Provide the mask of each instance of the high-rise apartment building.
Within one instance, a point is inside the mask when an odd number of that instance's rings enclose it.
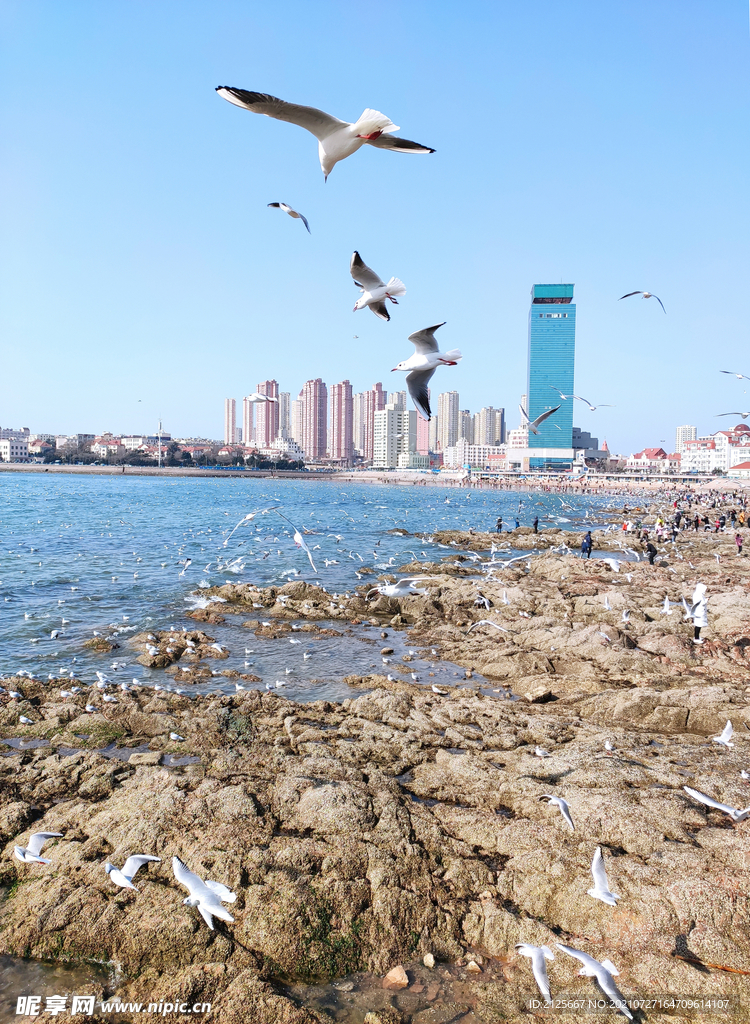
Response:
[[[301,444],[307,460],[317,460],[325,457],[327,446],[327,387],[321,378],[306,381],[299,396],[302,402],[302,437]]]
[[[560,409],[540,425],[537,434],[529,431],[530,468],[547,466],[551,469],[572,461],[573,400],[562,400],[555,387],[567,395],[572,395],[574,390],[575,334],[576,306],[572,303],[574,284],[538,284],[533,286],[529,320],[527,396],[529,417],[532,421],[545,411],[559,405]],[[540,449],[537,457],[531,454],[532,449]]]
[[[279,392],[279,413],[278,436],[284,439],[289,439],[291,430],[291,395],[287,392]]]
[[[469,410],[460,410],[458,418],[458,440],[465,440],[470,444],[474,444],[474,428],[473,417]]]
[[[676,435],[674,452],[682,454],[685,449],[685,441],[697,440],[697,430],[696,426],[688,425],[684,425],[676,428]]]
[[[505,412],[503,408],[485,407],[474,415],[474,445],[498,445],[505,442]]]
[[[456,390],[438,395],[438,449],[442,450],[455,445],[458,438],[459,410],[459,395]]]
[[[374,420],[375,412],[384,409],[388,396],[382,387],[382,383],[378,382],[370,390],[354,396],[354,440],[355,447],[366,461],[372,462],[374,454]]]
[[[395,404],[387,403],[384,409],[374,412],[374,450],[373,467],[378,468],[398,468],[400,455],[416,451],[416,426],[417,416],[416,411],[404,411]]]
[[[328,453],[331,459],[343,461],[347,464],[351,464],[354,452],[353,435],[353,395],[351,383],[347,380],[338,384],[332,385],[329,392],[328,437]]]
[[[255,438],[256,443],[259,448],[270,448],[277,437],[279,425],[279,401],[257,403]],[[263,395],[267,395],[278,400],[279,392],[278,383],[274,380],[267,380],[258,384],[257,393]]]
[[[290,430],[291,438],[296,441],[299,446],[302,447],[303,421],[303,402],[301,394],[291,402],[290,420]]]
[[[428,423],[428,431],[429,451],[436,452],[439,450],[439,417],[434,412]]]
[[[242,413],[242,430],[243,444],[250,447],[255,437],[254,408],[254,403],[251,402],[248,397],[243,398]]]
[[[234,444],[236,439],[236,400],[233,398],[226,398],[224,406],[224,441],[225,445]]]
[[[430,451],[430,430],[431,422],[427,420],[422,416],[418,414],[416,420],[416,452],[421,455],[428,456]],[[428,391],[428,399],[429,397],[429,389]]]
[[[407,411],[407,391],[398,391],[396,392],[390,392],[388,396],[388,404],[393,405],[400,411]]]

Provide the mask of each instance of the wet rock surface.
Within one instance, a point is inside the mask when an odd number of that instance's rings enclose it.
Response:
[[[623,994],[745,995],[746,980],[740,972],[750,969],[747,823],[690,800],[685,784],[738,809],[750,804],[750,787],[739,772],[750,767],[750,575],[731,549],[731,537],[689,535],[665,553],[666,568],[633,561],[618,566],[549,551],[480,576],[476,562],[461,563],[474,575],[455,576],[440,563],[417,563],[426,594],[397,599],[355,591],[335,596],[302,581],[263,590],[232,583],[213,591],[235,610],[248,605],[254,630],[282,630],[321,619],[362,620],[409,629],[409,639],[497,683],[497,693],[481,693],[470,678],[443,694],[382,675],[350,678],[352,697],[342,703],[297,703],[257,689],[199,698],[136,689],[95,715],[84,712],[85,696],[60,697],[65,681],[7,680],[24,698],[0,697],[1,736],[49,740],[50,747],[22,749],[0,759],[0,885],[8,887],[0,909],[0,951],[18,956],[115,963],[121,972],[117,993],[123,1000],[212,1002],[207,1021],[479,1021],[528,1020],[527,999],[539,997],[527,958],[515,957],[515,943],[567,944],[617,964]],[[237,892],[233,921],[209,931],[172,876],[171,856]],[[212,659],[210,635],[197,632],[135,637],[149,658]],[[115,888],[102,867],[134,852],[163,858],[139,872],[137,893]],[[708,585],[710,623],[698,648],[680,605],[699,580]],[[552,992],[597,993],[590,979],[577,977],[578,963],[560,953],[548,966]],[[45,846],[49,867],[14,861],[12,847],[40,830],[65,833]],[[589,896],[591,858],[599,845],[618,905],[612,908]],[[556,807],[539,799],[547,793],[565,797],[576,828],[572,832]],[[123,761],[95,752],[108,743],[139,751]],[[729,718],[735,726],[734,748],[711,743]],[[199,758],[180,768],[153,762],[165,754]],[[328,982],[325,998],[312,999],[306,985]],[[649,1011],[649,1020],[697,1018]],[[19,727],[20,713],[35,721]]]

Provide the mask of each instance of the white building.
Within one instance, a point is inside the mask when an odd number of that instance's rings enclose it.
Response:
[[[230,445],[236,442],[236,400],[233,398],[225,398],[224,409],[224,441],[225,445]]]
[[[120,441],[125,448],[129,450],[134,450],[159,444],[159,435],[130,435],[121,437]],[[173,437],[168,433],[162,432],[160,436],[162,445],[167,445],[171,443]]]
[[[255,431],[254,408],[254,403],[250,401],[248,397],[244,397],[242,405],[242,436],[244,445],[250,445],[253,440]]]
[[[374,451],[373,464],[374,468],[398,468],[400,455],[416,452],[416,411],[400,411],[394,404],[388,403],[383,410],[375,410],[374,437]]]
[[[750,429],[743,424],[739,424],[733,430],[719,431],[712,435],[684,441],[681,464],[683,472],[713,473],[720,471],[725,473],[735,466],[747,460],[750,455]]]
[[[684,450],[684,445],[686,441],[697,439],[697,430],[696,426],[690,425],[684,425],[676,428],[674,452],[681,454]]]
[[[443,451],[447,448],[455,445],[459,437],[459,395],[457,391],[443,393],[438,396],[438,450]]]
[[[402,453],[398,458],[398,469],[406,469],[429,470],[430,466],[430,460],[428,455],[424,455],[416,452],[411,452],[407,453]]]
[[[17,438],[2,438],[0,441],[0,461],[8,463],[13,462],[23,462],[28,461],[28,441]]]
[[[506,445],[490,445],[470,444],[463,440],[459,440],[456,445],[444,450],[443,455],[443,466],[448,467],[458,467],[467,466],[484,469],[489,465],[491,456],[497,457],[506,453]]]
[[[506,445],[508,450],[524,449],[528,448],[528,428],[519,427],[513,430],[508,431]]]

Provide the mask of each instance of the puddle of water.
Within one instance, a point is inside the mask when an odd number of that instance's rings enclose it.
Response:
[[[0,955],[0,1024],[9,1024],[13,1021],[29,1020],[34,1018],[16,1015],[19,996],[41,996],[41,1010],[45,1010],[46,996],[67,995],[66,1011],[60,1018],[69,1016],[73,995],[97,995],[97,1003],[102,993],[114,984],[114,973],[107,968],[94,965],[75,966],[50,964],[38,961]]]
[[[26,750],[49,746],[49,740],[36,738],[27,739],[16,737],[1,739],[0,742],[4,743],[17,750]]]
[[[408,1015],[413,1024],[455,1021],[473,1012],[476,1024],[488,1024],[497,1019],[490,1010],[485,1017],[482,1013],[482,999],[491,998],[492,990],[505,982],[501,963],[484,959],[480,973],[468,972],[465,966],[437,964],[431,971],[420,962],[405,965],[409,986],[395,992],[383,987],[382,977],[362,972],[325,984],[313,985],[295,984],[283,986],[285,993],[297,1003],[308,1008],[325,1012],[342,1024],[363,1024],[367,1013],[393,1007]]]
[[[107,758],[120,760],[125,762],[129,761],[131,755],[135,753],[149,752],[151,748],[145,743],[135,747],[118,747],[113,743],[106,747],[93,750],[63,746],[56,747],[54,751],[62,757],[72,756],[81,752],[97,753]],[[5,756],[13,756],[25,750],[50,745],[48,740],[25,740],[17,738],[9,738],[0,741],[9,745],[12,750],[0,752]],[[167,767],[179,767],[200,762],[200,756],[164,754],[161,764]]]

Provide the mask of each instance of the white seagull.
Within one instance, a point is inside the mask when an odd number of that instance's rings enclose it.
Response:
[[[26,863],[30,863],[51,864],[50,860],[40,856],[40,852],[42,847],[48,839],[62,837],[62,833],[40,832],[31,836],[28,842],[28,847],[24,847],[17,845],[14,846],[14,855],[20,861]]]
[[[574,824],[570,813],[569,806],[566,800],[560,797],[552,795],[543,795],[538,798],[540,800],[547,800],[551,804],[556,805],[559,809],[562,816],[570,827],[571,831],[574,831]]]
[[[220,96],[233,104],[253,112],[298,125],[309,131],[318,139],[319,157],[322,170],[326,179],[337,162],[350,156],[366,144],[393,151],[407,153],[433,153],[433,149],[405,139],[400,139],[389,132],[400,130],[387,116],[376,110],[367,108],[355,123],[344,122],[317,108],[289,103],[271,95],[225,86],[215,88]]]
[[[393,304],[399,304],[395,296],[401,296],[406,294],[406,288],[401,280],[392,276],[387,283],[383,282],[375,272],[364,263],[356,250],[351,257],[350,272],[355,284],[361,289],[362,293],[355,304],[353,311],[359,310],[368,306],[375,315],[384,320],[389,321],[390,317],[385,301],[387,297]]]
[[[439,365],[455,366],[462,357],[460,350],[455,349],[441,354],[433,333],[446,322],[412,333],[407,339],[415,345],[415,353],[408,359],[397,364],[393,371],[407,371],[406,380],[409,392],[416,408],[425,419],[430,420],[431,416],[429,398],[428,383]]]
[[[660,298],[654,294],[647,291],[634,291],[621,296],[618,301],[635,295],[641,295],[643,299],[647,299],[652,297],[656,298],[665,313],[666,311]]]
[[[279,208],[291,217],[302,221],[309,233],[311,233],[308,222],[304,215],[295,210],[287,204],[282,202],[274,202],[267,204],[268,207]]]
[[[722,373],[732,375],[739,379],[746,379],[750,380],[750,377],[734,371],[727,371],[721,370]]]
[[[209,880],[203,881],[194,873],[189,870],[179,857],[174,856],[172,860],[173,873],[178,883],[188,889],[189,897],[182,901],[184,905],[197,907],[199,912],[210,929],[214,931],[213,916],[230,923],[234,923],[234,918],[221,906],[222,902],[232,902],[236,901],[236,895],[223,884]]]
[[[403,597],[411,595],[423,595],[427,593],[427,590],[416,588],[413,584],[417,581],[430,578],[423,576],[402,579],[393,584],[385,584],[372,588],[367,595],[368,600],[371,594],[378,593],[384,596],[394,598]]]
[[[580,961],[583,965],[578,975],[589,977],[595,977],[600,987],[605,994],[629,1020],[634,1019],[612,977],[620,974],[610,960],[606,959],[600,962],[584,952],[560,943],[556,943],[557,948]]]
[[[537,428],[548,418],[560,408],[560,406],[555,407],[544,412],[531,421],[526,411],[520,404],[519,409],[521,413],[523,420],[531,433],[538,434],[539,432]]]
[[[590,411],[596,411],[597,408],[604,407],[614,407],[610,405],[604,404],[596,406],[583,397],[572,394],[568,395],[563,393],[560,389],[552,385],[549,386],[558,393],[563,400],[571,399],[580,400],[589,406]]]
[[[717,414],[717,417],[728,416],[740,416],[743,420],[747,419],[750,415],[750,411],[746,412],[730,412],[722,414]]]
[[[105,870],[111,881],[120,887],[140,891],[132,884],[132,880],[140,868],[150,862],[160,862],[161,858],[148,855],[135,855],[127,858],[121,870],[117,867],[108,861],[105,865]]]
[[[728,720],[722,732],[719,736],[710,738],[712,742],[725,746],[728,750],[735,745],[730,741],[733,734],[733,727],[731,721]]]
[[[510,631],[490,620],[478,620],[471,625],[467,631],[467,635],[477,626],[491,626],[498,630],[508,633]]]
[[[591,871],[594,882],[594,887],[587,890],[587,894],[611,906],[618,906],[616,901],[622,897],[614,894],[610,891],[605,869],[601,847],[597,847],[591,865]]]
[[[530,958],[534,978],[541,993],[546,1002],[551,1002],[549,983],[546,968],[545,959],[554,960],[554,954],[548,946],[536,946],[525,943],[518,943],[515,947],[519,954]]]
[[[682,788],[694,799],[710,807],[720,810],[729,815],[734,822],[740,822],[746,819],[750,814],[750,807],[740,810],[719,802],[708,796],[688,786]]]

